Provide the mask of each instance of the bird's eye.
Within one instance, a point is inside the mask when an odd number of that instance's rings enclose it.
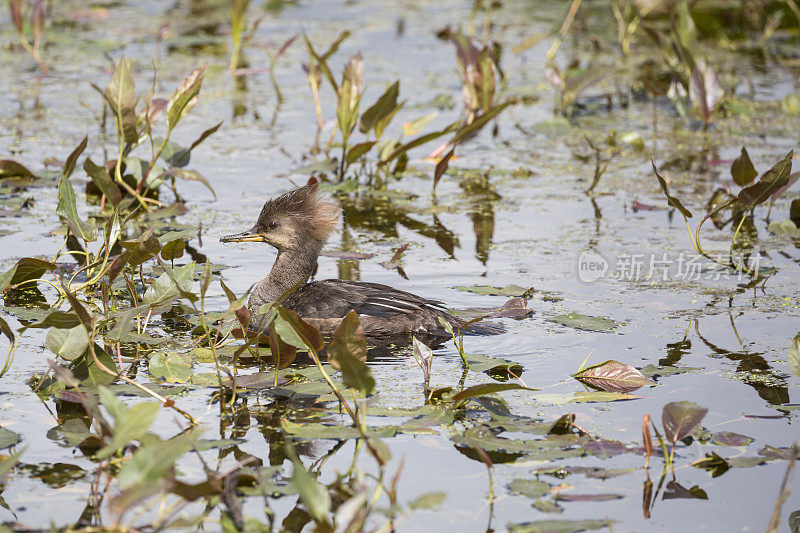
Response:
[[[272,221],[268,223],[268,229],[270,230],[274,230],[278,227],[278,223],[274,221]]]

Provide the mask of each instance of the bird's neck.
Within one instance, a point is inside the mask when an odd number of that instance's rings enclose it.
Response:
[[[321,243],[311,242],[301,249],[292,249],[279,252],[273,265],[266,277],[256,284],[250,297],[248,304],[251,315],[255,315],[262,304],[274,302],[285,292],[302,283],[312,275],[322,247]]]

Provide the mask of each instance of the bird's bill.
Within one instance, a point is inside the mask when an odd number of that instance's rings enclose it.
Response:
[[[237,242],[265,242],[264,237],[259,234],[255,232],[251,229],[240,233],[224,236],[220,238],[220,242],[224,243]]]

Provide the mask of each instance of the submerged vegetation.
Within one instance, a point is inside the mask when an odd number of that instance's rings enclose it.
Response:
[[[437,16],[421,28],[448,61],[421,75],[403,77],[380,42],[367,49],[357,24],[334,32],[298,22],[309,13],[299,2],[204,1],[177,3],[153,40],[157,58],[120,42],[100,43],[113,68],[81,81],[83,141],[51,153],[42,165],[16,146],[37,142],[23,139],[59,119],[43,114],[32,127],[20,108],[20,133],[5,136],[0,162],[0,194],[3,240],[0,330],[8,347],[0,373],[0,492],[0,531],[51,527],[58,530],[392,531],[450,525],[524,532],[576,532],[652,525],[659,500],[661,527],[688,526],[676,501],[716,503],[706,481],[760,469],[779,474],[748,478],[769,498],[750,519],[772,531],[798,530],[800,510],[784,511],[799,450],[790,430],[799,405],[791,402],[800,372],[800,334],[796,330],[800,201],[792,168],[796,118],[800,13],[794,1],[713,2],[617,0],[597,3],[547,1],[543,20],[515,2],[469,2],[463,22],[424,5]],[[291,161],[283,174],[316,180],[344,208],[341,242],[331,251],[341,278],[358,279],[361,267],[406,283],[425,267],[412,243],[431,241],[449,262],[469,233],[445,227],[466,212],[475,240],[475,276],[447,272],[438,262],[425,274],[464,292],[460,301],[492,303],[453,311],[468,321],[503,320],[512,331],[498,340],[471,338],[445,324],[447,344],[412,338],[409,345],[366,338],[352,310],[330,339],[279,301],[262,307],[268,326],[254,332],[246,303],[250,291],[221,248],[207,245],[272,191],[270,159],[258,147],[255,166],[236,170],[254,130]],[[118,5],[77,10],[47,2],[10,0],[2,52],[23,85],[59,87],[70,37],[110,17]],[[655,258],[675,250],[709,260],[679,283],[654,273]],[[28,513],[29,495],[67,486],[75,512],[67,515]],[[752,389],[762,403],[726,404],[699,391],[717,380],[741,394]],[[247,106],[248,81],[256,78],[275,104],[271,123],[262,121],[263,100]],[[34,226],[33,211],[56,230],[33,237],[15,236],[12,217]],[[754,90],[772,75],[793,78],[788,94]],[[663,313],[680,325],[677,334],[638,315]],[[579,283],[564,259],[580,239]],[[649,253],[649,276],[622,262]],[[233,86],[232,111],[212,107]],[[690,250],[672,218],[677,211],[689,234]],[[410,22],[398,10],[397,45]],[[609,270],[606,245],[617,251],[616,273]],[[223,216],[206,200],[209,194],[229,211]],[[606,301],[596,295],[600,283],[613,288]],[[720,315],[712,337],[700,327]],[[667,221],[654,222],[665,196]],[[573,213],[588,198],[591,216]],[[36,478],[47,488],[20,488]],[[488,522],[476,527],[475,508]],[[765,402],[770,414],[751,414]]]

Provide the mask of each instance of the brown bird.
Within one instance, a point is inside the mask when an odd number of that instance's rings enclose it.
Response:
[[[422,336],[448,336],[438,319],[442,319],[465,334],[499,334],[505,330],[496,324],[468,324],[447,312],[441,301],[424,298],[383,284],[335,279],[310,281],[323,246],[334,229],[340,212],[339,207],[319,193],[317,180],[313,179],[306,186],[266,201],[256,223],[250,230],[222,237],[220,242],[265,242],[277,249],[278,255],[268,275],[255,285],[248,301],[252,328],[258,331],[268,326],[265,315],[259,315],[258,311],[264,304],[274,302],[285,295],[281,305],[294,311],[325,335],[332,335],[347,313],[355,309],[365,334],[370,337],[405,336],[414,334]]]

